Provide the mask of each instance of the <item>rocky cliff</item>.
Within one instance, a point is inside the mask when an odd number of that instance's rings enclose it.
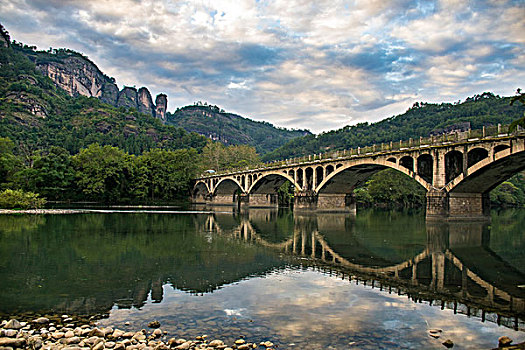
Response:
[[[56,60],[44,59],[35,61],[37,69],[54,81],[56,85],[68,92],[72,96],[85,95],[83,96],[102,98],[109,102],[113,99],[106,95],[114,89],[106,85],[112,85],[116,88],[113,80],[106,76],[90,61],[79,55],[70,55]]]
[[[9,47],[10,45],[10,38],[9,34],[5,28],[0,23],[0,47]]]
[[[138,95],[136,88],[132,87],[125,87],[119,92],[116,107],[136,108],[137,106],[137,93]]]
[[[141,113],[148,114],[150,115],[155,116],[155,111],[156,107],[153,103],[151,95],[148,89],[144,87],[141,87],[138,92],[138,96],[137,100],[138,110]]]
[[[167,95],[163,94],[158,94],[155,101],[156,107],[156,111],[155,111],[157,118],[161,119],[164,122],[166,122],[167,116],[166,117],[167,107]]]
[[[164,122],[166,121],[167,98],[166,94],[159,94],[156,99],[156,103],[154,105],[151,94],[146,87],[142,87],[138,90],[133,87],[124,87],[120,92],[114,79],[109,77],[102,73],[98,67],[87,58],[75,52],[68,50],[59,49],[51,52],[32,52],[29,58],[35,62],[36,66],[42,73],[50,78],[58,86],[66,91],[72,96],[77,96],[81,95],[89,97],[95,97],[100,99],[104,102],[117,107],[136,108],[139,112],[153,116],[156,116]]]

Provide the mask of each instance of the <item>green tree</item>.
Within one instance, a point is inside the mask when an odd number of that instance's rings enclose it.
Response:
[[[425,189],[416,182],[407,176],[393,169],[387,169],[375,174],[364,184],[366,185],[355,191],[359,194],[358,199],[375,204],[379,204],[388,206],[397,205],[407,207],[414,207],[423,206],[425,199]]]
[[[11,209],[29,209],[40,208],[44,206],[46,202],[45,198],[40,198],[39,195],[32,192],[25,192],[21,190],[15,190],[7,189],[0,193],[0,208]]]
[[[95,143],[86,148],[81,150],[78,154],[72,157],[73,165],[76,171],[76,183],[77,187],[88,199],[95,200],[100,200],[108,202],[115,202],[129,199],[130,183],[134,174],[134,166],[133,157],[116,147],[106,146],[101,146]]]
[[[523,105],[525,105],[525,93],[521,91],[522,90],[518,88],[516,94],[511,100],[510,104],[512,105],[517,101],[521,103]],[[510,126],[510,130],[512,131],[516,130],[518,124],[521,128],[525,128],[525,113],[524,111],[523,117],[519,119],[514,121]]]
[[[68,151],[63,148],[56,146],[52,146],[48,152],[43,152],[36,157],[33,166],[34,173],[35,173],[33,182],[34,186],[34,191],[39,193],[49,199],[59,200],[70,199],[73,195],[72,190],[72,186],[75,179],[75,172],[71,161],[71,157]]]
[[[5,187],[7,182],[11,180],[14,173],[20,169],[21,169],[23,164],[21,160],[13,154],[14,145],[13,141],[8,138],[0,138],[0,185]]]
[[[152,200],[169,200],[188,193],[190,185],[190,181],[194,178],[197,172],[197,165],[195,161],[197,157],[197,153],[194,149],[186,150],[179,150],[171,151],[159,149],[153,149],[136,158],[135,162],[137,171],[134,177],[133,186],[133,194],[140,198],[146,198]]]
[[[201,167],[203,170],[210,169],[217,170],[215,171],[230,169],[245,167],[247,166],[252,167],[260,164],[260,159],[254,147],[246,145],[233,145],[226,147],[222,143],[209,141],[203,149],[201,157]]]

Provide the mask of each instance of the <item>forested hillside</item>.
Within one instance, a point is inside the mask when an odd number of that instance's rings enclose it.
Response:
[[[147,115],[139,113],[135,109],[118,108],[105,104],[98,99],[81,96],[71,97],[36,69],[34,63],[18,51],[10,47],[0,47],[0,137],[8,137],[16,143],[18,151],[25,151],[29,152],[40,149],[46,149],[52,146],[61,146],[72,154],[94,142],[104,145],[117,146],[127,152],[137,154],[153,148],[175,149],[184,148],[192,148],[201,149],[206,143],[206,139],[195,133],[188,133],[184,129],[162,124],[159,120]]]
[[[277,128],[267,122],[259,122],[248,119],[232,113],[227,113],[216,106],[209,105],[205,105],[200,102],[193,106],[188,106],[178,109],[173,113],[167,113],[167,123],[175,126],[182,127],[186,130],[195,132],[228,145],[238,145],[242,144],[254,146],[259,154],[264,154],[274,150],[294,138],[312,134],[307,130],[292,130],[281,128]]]
[[[266,161],[324,152],[328,150],[339,150],[367,146],[375,144],[387,143],[391,141],[406,140],[410,138],[428,137],[431,132],[440,133],[447,127],[470,122],[471,129],[478,129],[484,126],[501,124],[506,125],[524,116],[525,106],[519,103],[510,104],[512,97],[500,97],[488,92],[468,98],[464,102],[435,104],[431,103],[416,103],[403,114],[391,117],[375,123],[363,123],[316,135],[311,135],[292,140],[278,149],[263,156]]]

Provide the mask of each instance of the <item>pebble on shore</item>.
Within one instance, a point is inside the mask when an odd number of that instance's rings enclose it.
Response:
[[[240,337],[229,347],[224,341],[217,339],[208,341],[206,335],[196,336],[192,341],[181,338],[174,338],[167,339],[166,332],[163,332],[158,321],[154,321],[147,324],[154,330],[125,331],[109,327],[99,328],[90,321],[88,324],[74,321],[70,316],[51,320],[45,317],[39,317],[26,322],[20,322],[16,319],[4,320],[0,327],[0,350],[13,350],[19,348],[37,350],[100,350],[104,349],[121,350],[167,350],[171,349],[182,350],[204,349],[209,350],[243,350],[261,347],[267,350],[274,350],[274,343],[267,341],[256,343],[252,343]]]

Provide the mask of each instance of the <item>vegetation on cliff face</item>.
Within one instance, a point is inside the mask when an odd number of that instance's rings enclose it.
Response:
[[[195,132],[228,145],[246,145],[253,146],[260,155],[274,150],[289,141],[300,136],[311,135],[308,130],[292,130],[281,128],[277,128],[267,122],[259,122],[230,113],[227,113],[218,107],[197,102],[195,106],[188,106],[178,109],[173,113],[167,113],[167,123],[176,126],[181,127],[188,131]]]
[[[184,129],[162,124],[159,120],[147,115],[139,113],[135,109],[116,108],[103,103],[99,99],[81,96],[71,97],[65,91],[56,87],[50,79],[42,75],[35,67],[33,62],[13,48],[0,47],[0,137],[8,137],[16,144],[19,151],[29,156],[37,150],[46,150],[53,146],[61,146],[71,153],[75,153],[93,143],[116,146],[131,154],[139,154],[153,148],[161,148],[171,150],[183,148],[194,148],[199,150],[206,145],[206,139],[195,133],[188,133]]]

